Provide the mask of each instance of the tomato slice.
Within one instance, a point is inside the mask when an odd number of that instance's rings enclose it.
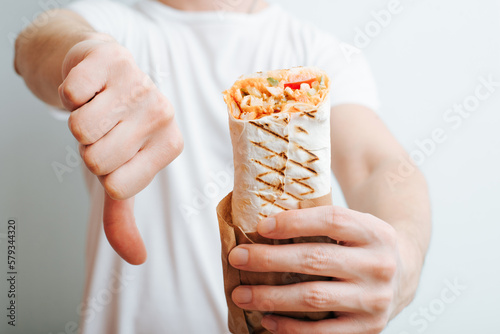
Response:
[[[285,90],[288,86],[289,87],[292,89],[300,89],[301,84],[305,83],[310,85],[311,86],[313,82],[317,80],[316,78],[312,78],[312,79],[296,82],[289,83],[285,83],[284,86]]]

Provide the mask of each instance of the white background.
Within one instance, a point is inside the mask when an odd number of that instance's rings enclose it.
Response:
[[[429,180],[433,209],[434,231],[419,290],[413,303],[388,326],[385,334],[500,333],[500,282],[500,204],[500,135],[500,87],[457,127],[443,119],[446,111],[473,95],[481,77],[493,76],[500,83],[500,2],[495,0],[400,0],[401,11],[382,29],[362,48],[372,66],[379,88],[382,101],[381,116],[404,146],[417,157],[419,149],[417,142],[429,138],[434,130],[442,128],[447,139],[425,155],[421,167]],[[0,333],[63,333],[66,322],[79,320],[77,311],[82,291],[86,216],[88,199],[79,170],[64,175],[63,182],[59,182],[51,166],[53,162],[65,163],[67,145],[75,147],[66,126],[48,116],[45,107],[27,89],[12,69],[13,47],[9,39],[49,1],[25,0],[8,2],[0,12],[0,77],[1,85],[0,140],[0,310]],[[373,12],[388,8],[389,0],[330,1],[326,0],[296,1],[275,0],[300,17],[312,21],[349,43],[354,43],[359,29],[373,28]],[[5,238],[6,222],[11,216],[18,220],[18,326],[14,330],[6,325]],[[454,294],[447,290],[445,280],[465,287]],[[229,0],[215,0],[214,5]]]

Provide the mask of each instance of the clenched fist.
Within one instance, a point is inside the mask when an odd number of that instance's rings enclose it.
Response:
[[[106,192],[103,219],[105,233],[110,243],[117,253],[131,264],[139,264],[145,261],[146,251],[142,240],[135,224],[133,213],[133,196],[146,187],[158,172],[170,163],[181,153],[183,146],[182,136],[174,120],[174,111],[170,103],[161,93],[148,76],[139,69],[129,51],[105,35],[98,35],[98,38],[81,42],[72,47],[65,57],[62,68],[63,81],[59,88],[60,99],[65,108],[72,112],[68,122],[69,128],[79,144],[81,157],[89,170],[98,177]]]

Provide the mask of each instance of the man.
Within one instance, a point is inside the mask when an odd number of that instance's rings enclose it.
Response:
[[[350,209],[332,206],[285,212],[259,223],[259,233],[272,239],[328,235],[340,244],[308,244],[279,246],[249,245],[236,247],[228,257],[232,265],[241,270],[272,272],[296,272],[337,278],[331,281],[275,286],[237,287],[231,297],[243,309],[267,311],[334,311],[335,318],[316,322],[304,322],[272,315],[264,316],[263,325],[274,333],[377,333],[411,301],[416,290],[430,236],[430,210],[425,181],[420,172],[394,178],[402,161],[409,158],[374,112],[377,107],[376,94],[367,64],[359,54],[347,60],[343,55],[338,41],[310,25],[292,18],[277,6],[262,1],[146,0],[129,7],[109,1],[85,1],[73,3],[68,8],[45,13],[44,25],[37,22],[20,34],[16,44],[15,67],[33,93],[50,105],[70,111],[68,125],[79,145],[91,198],[87,252],[87,274],[80,329],[83,333],[223,333],[227,330],[215,205],[229,190],[231,146],[227,128],[227,116],[221,94],[240,74],[297,66],[317,66],[327,71],[333,80],[331,117],[332,145],[332,169],[342,189]],[[224,13],[214,11],[214,6],[226,9]],[[150,249],[148,262],[146,258],[145,245]],[[129,263],[142,266],[129,266],[116,253]]]

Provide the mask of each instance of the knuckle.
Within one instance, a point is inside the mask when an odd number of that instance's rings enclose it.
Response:
[[[396,273],[397,269],[397,264],[395,259],[391,256],[385,256],[376,261],[372,271],[376,278],[382,281],[387,282],[391,281],[394,277]]]
[[[326,251],[325,247],[319,246],[313,246],[309,247],[305,255],[304,263],[304,267],[307,271],[318,272],[322,272],[326,271],[329,267],[330,263],[330,254]]]
[[[372,314],[376,314],[378,316],[375,318],[383,318],[382,314],[386,314],[393,301],[393,292],[388,288],[383,291],[377,293],[370,296],[366,302],[368,312]],[[385,322],[384,325],[385,327]]]
[[[99,52],[101,52],[107,57],[113,61],[113,64],[120,68],[134,64],[133,56],[126,48],[117,43],[109,43],[111,44],[105,43],[107,44],[102,44],[102,48],[99,49]]]
[[[104,175],[103,170],[103,165],[98,153],[96,153],[95,148],[92,146],[87,146],[86,148],[82,150],[82,159],[89,170],[95,175],[99,176]]]
[[[74,108],[74,106],[76,103],[76,92],[70,84],[66,82],[64,82],[59,88],[59,95],[65,107],[69,108],[70,110]]]
[[[273,312],[277,310],[276,304],[274,300],[268,295],[261,295],[259,299],[256,301],[256,305],[259,310],[267,312]]]
[[[105,118],[101,119],[101,120],[98,124],[98,128],[100,133],[105,134],[109,132],[115,124],[110,117],[108,113]]]
[[[169,146],[175,157],[179,156],[182,152],[184,147],[184,141],[183,137],[178,128],[177,127],[170,140],[170,142]]]
[[[134,64],[132,57],[131,57],[125,52],[121,51],[121,49],[118,49],[113,51],[113,65],[117,68],[121,70],[127,69],[127,70],[131,68]]]
[[[174,117],[174,112],[173,107],[169,100],[159,93],[155,98],[154,105],[151,115],[152,119],[159,127],[163,127],[167,126]]]
[[[119,200],[124,200],[128,198],[129,197],[126,189],[123,183],[118,180],[110,174],[110,175],[104,178],[103,185],[107,193],[112,199]]]
[[[330,301],[329,300],[329,296],[328,292],[324,289],[317,286],[313,286],[313,287],[306,291],[304,295],[303,301],[305,305],[310,308],[317,310],[322,310],[326,309],[329,305]]]
[[[381,333],[385,328],[387,325],[388,321],[389,320],[382,316],[378,316],[373,320],[368,331],[368,333],[377,334]]]
[[[184,146],[184,141],[179,129],[175,126],[174,126],[164,132],[161,137],[159,144],[159,148],[158,152],[153,160],[155,165],[158,170],[163,168],[176,158],[182,153]]]
[[[150,155],[150,159],[151,163],[149,170],[150,173],[155,173],[159,171],[169,165],[173,160],[179,156],[183,149],[183,142],[175,139],[173,140],[169,140],[165,143],[161,145]]]
[[[150,101],[147,99],[151,99],[152,92],[152,88],[144,85],[142,82],[138,81],[134,83],[130,89],[129,96],[127,99],[131,104],[137,105],[144,101]]]
[[[84,145],[89,143],[89,134],[86,127],[84,122],[78,117],[76,113],[72,113],[69,118],[68,123],[69,128],[71,132],[77,141]]]
[[[165,146],[161,145],[161,146],[156,147],[156,149],[150,151],[149,156],[149,160],[150,164],[144,167],[144,171],[145,175],[151,176],[155,174],[167,166],[170,161],[169,154]]]

